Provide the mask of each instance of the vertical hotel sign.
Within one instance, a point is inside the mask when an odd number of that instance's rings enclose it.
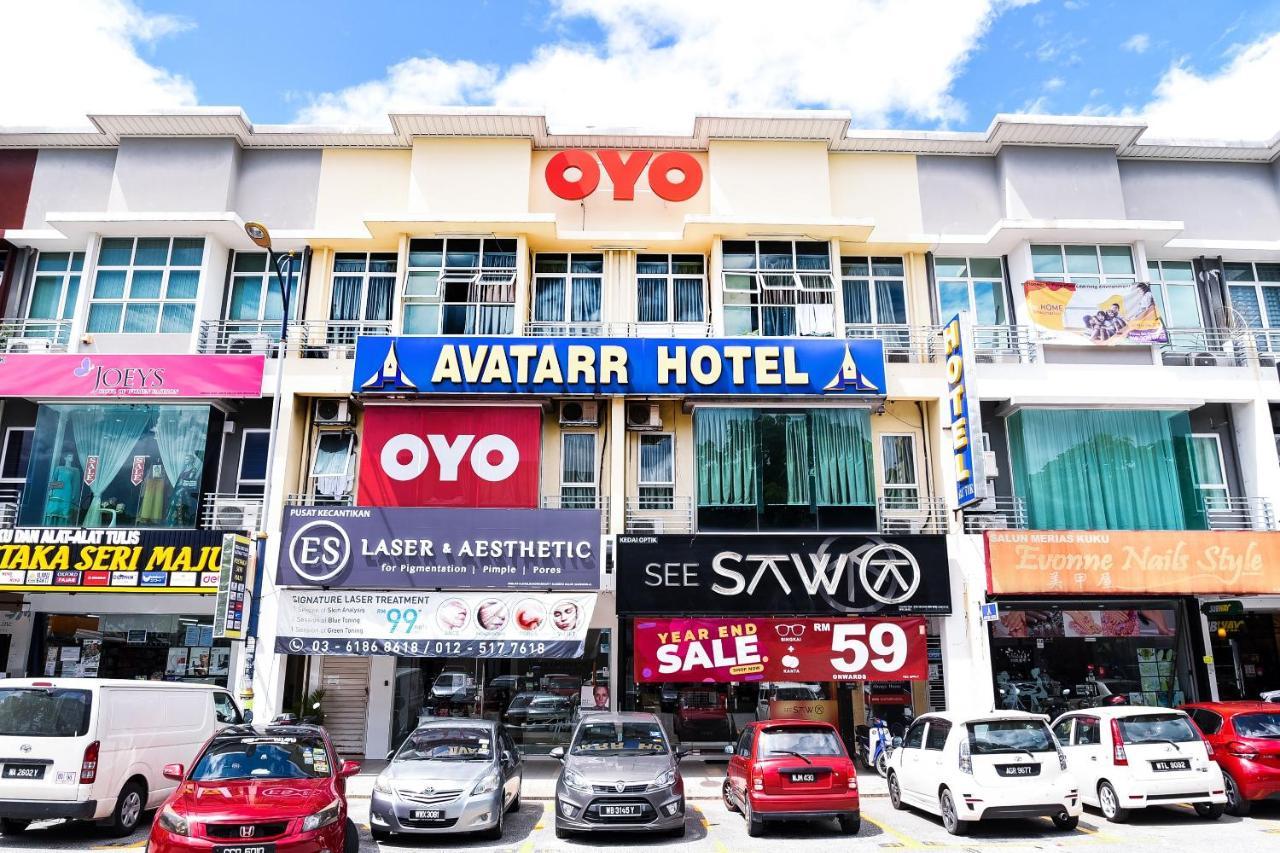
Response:
[[[948,388],[947,421],[951,435],[957,508],[963,508],[984,498],[984,482],[980,468],[981,454],[974,454],[973,443],[975,437],[981,441],[980,419],[969,417],[969,389],[967,385],[968,364],[966,357],[966,347],[971,341],[967,314],[958,314],[945,325],[943,332],[946,373]]]
[[[243,639],[247,617],[246,608],[251,542],[246,536],[235,534],[225,534],[222,541],[219,579],[213,630],[214,638]]]

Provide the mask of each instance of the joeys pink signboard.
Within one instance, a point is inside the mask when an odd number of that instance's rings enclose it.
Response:
[[[183,398],[254,398],[261,397],[265,355],[154,355],[0,354],[0,396],[24,397],[37,399],[162,397]]]

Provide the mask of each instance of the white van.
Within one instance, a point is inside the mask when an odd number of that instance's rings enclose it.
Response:
[[[0,831],[9,836],[23,831],[32,821],[58,818],[104,821],[119,836],[132,833],[144,812],[159,807],[178,784],[163,777],[165,764],[190,765],[203,744],[220,728],[244,721],[228,690],[210,685],[107,679],[57,678],[0,680]]]

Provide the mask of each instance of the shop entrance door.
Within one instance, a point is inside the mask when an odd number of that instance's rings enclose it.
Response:
[[[345,758],[356,758],[364,756],[369,692],[370,658],[360,656],[322,657],[321,670],[321,686],[326,692],[324,703],[324,726],[338,751]]]

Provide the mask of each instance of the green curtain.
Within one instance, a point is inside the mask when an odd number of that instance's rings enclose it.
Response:
[[[808,427],[807,420],[804,414],[788,414],[785,423],[785,441],[787,468],[787,493],[786,500],[789,505],[808,505],[810,501],[810,484],[811,474]]]
[[[816,504],[830,506],[875,505],[870,418],[868,409],[821,408],[809,410],[814,447]]]
[[[1193,498],[1186,438],[1190,433],[1188,416],[1184,412],[1154,411],[1023,409],[1007,419],[1016,492],[1026,500],[1029,524],[1034,529],[1204,529],[1204,519]]]
[[[755,411],[750,409],[700,408],[695,411],[695,433],[699,506],[754,506],[757,502],[758,467]]]

